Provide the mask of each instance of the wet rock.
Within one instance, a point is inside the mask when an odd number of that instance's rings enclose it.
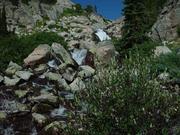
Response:
[[[53,95],[54,94],[48,93],[44,94],[41,95],[36,97],[32,97],[31,101],[37,102],[38,103],[45,103],[55,105],[58,103],[58,97]]]
[[[79,91],[85,89],[85,85],[83,81],[82,81],[79,77],[75,79],[70,85],[71,90],[74,92]]]
[[[15,86],[17,83],[18,85],[18,83],[20,80],[20,78],[16,78],[10,79],[10,78],[5,76],[4,79],[4,84],[7,86]]]
[[[48,68],[46,64],[41,64],[39,65],[38,66],[38,67],[34,69],[34,71],[36,74],[40,74],[44,73],[47,69]]]
[[[72,59],[70,55],[62,45],[57,43],[53,43],[52,46],[52,50],[56,58],[57,59],[62,63],[71,64],[69,65],[74,65],[74,61]]]
[[[39,64],[40,63],[44,61],[44,59],[45,61],[48,56],[49,58],[50,50],[50,46],[46,44],[41,44],[43,45],[40,45],[36,48],[34,50],[25,60],[24,58],[24,62],[26,66],[31,65]]]
[[[41,114],[36,113],[32,113],[32,117],[34,122],[37,123],[37,127],[42,128],[40,127],[44,127],[48,122],[48,118],[45,116]]]
[[[85,61],[85,60],[87,53],[87,49],[74,49],[72,53],[71,51],[72,58],[79,64],[77,65],[82,65]]]
[[[57,64],[55,60],[52,60],[48,62],[48,65],[49,67],[57,70],[58,68]]]
[[[63,123],[59,121],[55,121],[51,123],[45,127],[43,131],[44,131],[43,134],[44,135],[49,135],[47,134],[52,135],[60,135],[62,131],[62,130],[67,126],[63,124]]]
[[[18,98],[22,98],[25,97],[28,92],[29,91],[23,90],[17,90],[16,89],[15,94]]]
[[[81,70],[78,74],[78,76],[82,78],[83,80],[83,78],[87,78],[92,77],[95,73],[95,69],[92,68],[92,67],[85,65],[87,66],[80,66],[80,70]]]
[[[52,110],[50,116],[53,118],[66,118],[68,116],[67,111],[67,109],[62,106],[61,106],[57,109]]]
[[[166,46],[157,46],[155,50],[154,49],[155,56],[160,56],[161,54],[166,55],[164,54],[172,53],[172,51]]]
[[[4,122],[5,119],[6,121],[7,114],[4,112],[0,111],[0,123]]]
[[[15,74],[22,79],[26,81],[28,81],[33,74],[34,73],[32,73],[28,71],[17,71]]]
[[[11,61],[8,66],[8,67],[5,72],[6,72],[6,74],[10,75],[14,75],[16,71],[18,71],[22,69],[22,67],[15,63]]]

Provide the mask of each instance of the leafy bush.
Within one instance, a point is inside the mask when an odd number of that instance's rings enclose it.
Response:
[[[18,64],[22,64],[24,58],[26,58],[34,49],[35,48],[40,44],[47,44],[51,45],[53,42],[57,42],[60,43],[66,47],[66,43],[64,40],[64,38],[60,37],[56,34],[54,33],[49,33],[43,32],[41,33],[37,33],[29,36],[19,37],[15,36],[11,36],[6,38],[0,38],[0,70],[3,70],[9,63],[11,61],[17,62]]]
[[[153,63],[154,68],[160,72],[162,72],[166,71],[170,73],[171,77],[176,78],[180,78],[180,54],[178,54],[178,48],[177,50],[173,50],[173,52],[165,55],[162,55],[156,59],[154,65]]]
[[[96,79],[92,80],[87,86],[86,90],[82,92],[77,96],[78,102],[82,102],[87,105],[87,110],[86,114],[80,117],[80,122],[84,130],[80,132],[75,130],[74,134],[101,135],[129,134],[162,134],[167,131],[168,126],[173,118],[180,113],[179,106],[180,101],[180,97],[171,93],[167,91],[163,91],[160,89],[160,85],[157,81],[154,75],[150,74],[150,67],[151,61],[148,59],[140,57],[137,56],[136,58],[129,57],[131,58],[125,60],[123,66],[119,67],[117,63],[115,62],[110,63],[109,67],[105,68],[100,68],[97,73]]]

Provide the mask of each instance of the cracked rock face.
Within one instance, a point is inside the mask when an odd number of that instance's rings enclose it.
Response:
[[[177,28],[180,23],[180,0],[169,0],[165,7],[164,7],[155,24],[153,25],[152,30],[150,34],[150,37],[152,37],[152,39],[160,41],[166,41],[172,40],[176,38],[177,38],[178,34],[177,33]]]
[[[9,1],[11,0],[5,0],[6,14],[7,18],[7,22],[9,31],[13,31],[19,27],[17,26],[21,26],[32,29],[31,28],[36,25],[36,22],[43,20],[44,17],[48,18],[51,20],[56,20],[63,11],[63,8],[67,8],[72,6],[74,4],[69,0],[57,0],[57,3],[53,4],[47,4],[43,3],[38,0],[31,0],[26,4],[22,3],[21,0],[20,0],[16,3],[17,2],[13,3]],[[2,1],[0,1],[0,10],[2,7]]]

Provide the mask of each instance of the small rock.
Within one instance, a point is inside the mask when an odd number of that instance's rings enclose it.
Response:
[[[95,73],[95,71],[92,67],[88,66],[80,66],[81,71],[78,73],[78,76],[82,78],[83,80],[83,78],[87,78],[92,77]]]
[[[0,123],[2,123],[5,119],[6,121],[7,114],[4,112],[0,111]]]
[[[73,69],[69,67],[69,68],[66,69],[65,73],[62,74],[63,78],[68,81],[71,82],[73,81],[76,74],[76,73]]]
[[[154,49],[155,56],[159,57],[161,54],[165,54],[164,55],[169,53],[173,53],[172,52],[167,46],[157,46],[155,50]]]
[[[62,122],[58,121],[55,121],[46,126],[43,130],[44,131],[43,135],[51,135],[49,134],[54,135],[60,135],[60,134],[66,126],[66,124],[65,126]]]
[[[63,78],[62,77],[61,75],[56,73],[48,72],[49,73],[45,73],[45,77],[50,81],[59,81]]]
[[[44,73],[47,69],[47,65],[45,64],[41,64],[36,68],[34,70],[36,74],[40,74]]]
[[[29,92],[28,91],[22,90],[17,90],[16,89],[15,94],[18,98],[23,98],[25,96],[27,96],[25,95]]]
[[[6,72],[6,74],[10,75],[14,75],[16,71],[18,71],[22,69],[22,67],[15,63],[14,63],[11,61],[8,66],[8,67],[5,72]]]
[[[50,46],[46,44],[41,44],[43,45],[40,45],[36,48],[34,50],[25,60],[24,58],[24,62],[26,66],[33,65],[38,64],[36,63],[40,63],[45,60],[47,60],[45,59],[49,56],[50,52]]]
[[[79,91],[85,89],[85,85],[83,81],[79,78],[76,78],[70,85],[71,90],[74,92]]]
[[[74,61],[72,59],[70,55],[62,45],[57,43],[53,43],[52,46],[52,50],[56,58],[62,63],[71,64],[69,65],[74,65]]]
[[[26,81],[28,81],[33,74],[34,73],[32,73],[28,71],[17,71],[15,74],[22,79]]]
[[[48,121],[47,117],[44,116],[44,115],[36,113],[32,113],[32,117],[34,122],[38,124],[37,125],[38,127],[42,127],[46,125]]]
[[[161,80],[166,81],[171,78],[170,77],[169,73],[168,73],[164,72],[166,73],[162,73],[157,77]]]
[[[5,76],[4,79],[4,84],[7,86],[15,86],[20,80],[20,78],[18,78],[10,79],[10,78]]]
[[[32,99],[30,100],[41,103],[45,103],[54,105],[58,103],[58,97],[53,95],[54,94],[49,93],[45,93],[47,94],[43,94],[41,95],[36,97],[32,97]]]

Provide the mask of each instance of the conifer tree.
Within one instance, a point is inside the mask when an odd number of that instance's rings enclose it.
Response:
[[[145,15],[144,11],[145,6],[144,5],[143,0],[125,0],[124,3],[125,7],[124,10],[125,20],[125,24],[123,28],[123,37],[125,49],[126,48],[132,47],[132,46],[137,43],[141,43],[144,39],[144,33],[145,29],[144,20]]]

